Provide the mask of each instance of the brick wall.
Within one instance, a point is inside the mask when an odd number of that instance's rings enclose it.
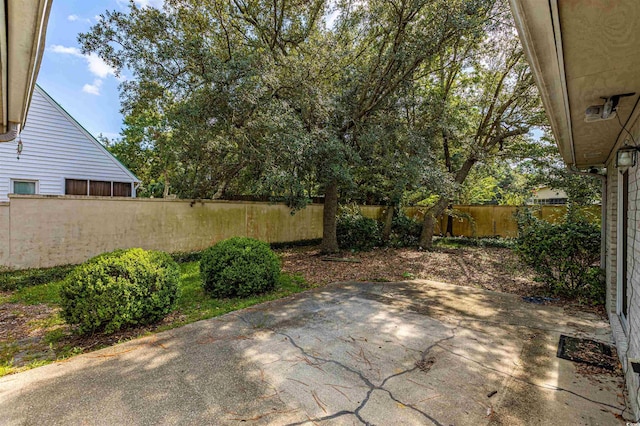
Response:
[[[607,204],[606,235],[606,250],[607,252],[605,270],[606,268],[607,298],[607,307],[610,314],[616,314],[617,280],[617,259],[616,255],[617,249],[616,243],[617,239],[617,187],[618,183],[617,179],[618,173],[614,166],[607,167],[608,172],[607,181]]]
[[[606,264],[607,304],[613,334],[623,369],[625,372],[632,412],[636,419],[640,419],[640,378],[638,374],[633,372],[630,366],[629,358],[640,358],[640,204],[640,166],[629,169],[627,245],[627,295],[628,313],[626,319],[617,314],[617,301],[618,293],[617,289],[618,253],[617,247],[618,205],[618,185],[621,178],[620,173],[611,162],[608,168],[607,190],[608,190],[606,236],[607,247]]]
[[[629,284],[627,297],[628,303],[627,328],[627,338],[628,346],[622,357],[623,366],[628,366],[627,357],[640,358],[640,229],[640,210],[638,206],[640,199],[640,168],[636,166],[629,170],[629,201],[628,224],[628,274],[627,279]],[[640,385],[639,376],[628,367],[627,374],[627,381],[630,392],[630,396],[635,406],[636,416],[640,415],[639,410],[640,403],[638,389]]]

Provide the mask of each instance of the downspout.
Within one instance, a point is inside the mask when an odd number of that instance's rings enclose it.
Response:
[[[597,173],[583,172],[575,168],[575,165],[567,166],[567,170],[572,174],[593,177],[595,177],[601,180],[601,239],[600,268],[606,272],[606,240],[607,212],[606,208],[608,195],[607,190],[607,176]]]
[[[20,129],[20,125],[16,123],[10,122],[7,127],[9,131],[5,133],[1,133],[0,136],[0,143],[5,142],[9,142],[15,140],[19,133]]]

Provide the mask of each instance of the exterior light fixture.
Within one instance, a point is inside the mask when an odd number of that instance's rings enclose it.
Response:
[[[635,166],[637,157],[638,148],[634,146],[625,145],[619,149],[616,154],[616,168],[625,169]]]

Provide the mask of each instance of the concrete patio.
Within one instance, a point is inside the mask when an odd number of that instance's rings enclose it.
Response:
[[[601,425],[624,424],[618,416],[625,410],[621,377],[606,375],[586,377],[578,374],[574,363],[556,357],[559,335],[564,334],[611,342],[608,322],[588,313],[565,312],[562,308],[527,304],[517,296],[418,280],[404,283],[349,283],[337,284],[148,337],[0,379],[0,425],[86,424],[127,425],[171,424],[395,424],[476,425],[480,424]]]

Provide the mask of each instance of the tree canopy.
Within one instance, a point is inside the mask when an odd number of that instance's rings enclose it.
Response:
[[[475,191],[464,184],[476,164],[487,168],[513,155],[512,148],[529,141],[531,128],[543,125],[544,118],[533,80],[511,22],[506,0],[274,0],[166,0],[161,10],[130,3],[128,11],[106,11],[92,29],[78,37],[84,53],[95,53],[126,78],[120,87],[125,124],[121,140],[110,143],[110,149],[143,180],[147,195],[175,194],[183,198],[216,198],[247,193],[286,201],[294,210],[304,207],[313,196],[325,196],[323,250],[337,251],[335,219],[338,203],[347,200],[393,205],[406,201],[408,195],[431,200],[423,229],[422,245],[430,245],[430,222],[457,196]]]

